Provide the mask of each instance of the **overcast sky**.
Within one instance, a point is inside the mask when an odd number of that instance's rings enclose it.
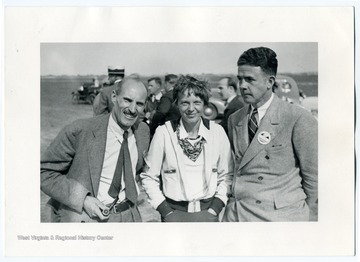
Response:
[[[278,72],[283,73],[293,73],[318,72],[318,48],[317,43],[43,43],[41,46],[41,75],[62,75],[107,74],[107,69],[108,65],[112,65],[125,66],[126,75],[133,73],[138,73],[142,75],[162,75],[166,73],[185,74],[187,73],[192,74],[210,73],[221,74],[236,74],[237,69],[236,62],[241,53],[252,47],[263,46],[269,47],[277,53],[279,65]]]

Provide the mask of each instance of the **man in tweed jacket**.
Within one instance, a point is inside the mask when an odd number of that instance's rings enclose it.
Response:
[[[123,180],[118,197],[114,200],[108,193],[123,140],[124,131],[128,132],[128,145],[134,178],[136,173],[140,171],[143,165],[143,158],[149,146],[149,129],[147,125],[137,121],[139,114],[143,111],[147,95],[146,87],[140,80],[133,78],[124,78],[118,90],[114,92],[112,96],[114,107],[111,114],[102,115],[90,119],[78,120],[65,127],[54,140],[41,157],[41,190],[51,197],[50,203],[53,208],[52,218],[53,222],[140,222],[141,218],[136,205],[124,205],[125,196]],[[121,205],[123,212],[110,212],[109,216],[102,213],[109,205],[116,202],[116,206]]]

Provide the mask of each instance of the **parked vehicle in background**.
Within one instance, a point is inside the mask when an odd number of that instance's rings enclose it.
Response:
[[[278,75],[276,79],[276,84],[273,89],[274,93],[281,99],[290,103],[299,105],[300,103],[300,95],[299,90],[297,84],[293,78],[286,76],[282,75]]]
[[[276,78],[276,84],[273,91],[279,98],[292,104],[298,105],[303,107],[311,112],[317,119],[318,109],[318,97],[308,97],[299,89],[297,84],[295,80],[291,77],[283,75],[278,75]],[[217,93],[214,87],[213,91],[213,96],[210,98],[208,106],[204,110],[204,117],[210,120],[213,120],[222,117],[224,113],[225,107],[224,101],[214,96]]]
[[[312,96],[313,97],[308,97],[301,102],[301,106],[302,106],[306,109],[310,111],[317,119],[318,117],[318,97]]]
[[[93,102],[96,96],[101,90],[101,86],[99,86],[98,82],[97,84],[93,81],[94,82],[84,82],[76,91],[72,92],[72,101],[75,103],[85,102],[86,103],[93,104]]]
[[[225,108],[225,104],[224,101],[219,98],[213,97],[212,95],[209,100],[209,104],[205,107],[204,112],[204,117],[210,120],[213,120],[223,115],[224,113]]]
[[[299,89],[297,84],[295,80],[291,77],[282,75],[277,75],[276,86],[274,89],[274,93],[281,99],[290,103],[298,105],[306,109],[312,113],[317,119],[318,116],[318,97],[313,96],[309,97],[306,96],[303,91]]]

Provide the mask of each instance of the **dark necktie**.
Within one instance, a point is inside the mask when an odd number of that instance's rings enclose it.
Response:
[[[125,131],[123,135],[123,140],[120,151],[119,156],[114,175],[111,185],[108,192],[111,197],[116,198],[120,192],[121,186],[121,179],[122,173],[124,174],[125,190],[126,198],[135,204],[137,200],[137,194],[136,187],[133,175],[131,161],[130,154],[128,146],[128,131]]]
[[[257,114],[257,110],[255,107],[254,109],[249,120],[248,125],[249,141],[250,144],[257,131],[258,127],[256,116]]]

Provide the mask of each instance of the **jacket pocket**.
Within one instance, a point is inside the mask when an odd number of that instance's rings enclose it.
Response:
[[[164,170],[164,174],[175,174],[176,173],[176,169],[175,168],[172,168]]]
[[[284,208],[292,205],[298,202],[306,199],[306,195],[302,190],[298,190],[298,191],[286,193],[284,194],[279,194],[275,195],[274,200],[275,208],[278,209]]]

